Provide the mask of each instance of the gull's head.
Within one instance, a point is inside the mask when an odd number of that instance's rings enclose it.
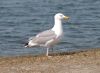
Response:
[[[65,14],[59,13],[58,13],[53,17],[56,19],[60,20],[65,19],[65,20],[69,19],[69,17],[64,15]]]

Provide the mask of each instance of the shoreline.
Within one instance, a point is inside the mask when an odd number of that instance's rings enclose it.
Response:
[[[68,52],[59,53],[49,54],[53,57],[47,58],[47,57],[43,55],[39,56],[40,55],[36,56],[25,56],[9,57],[0,57],[0,71],[3,73],[99,73],[100,71],[100,50],[99,48],[97,49],[89,50],[74,52],[70,52],[72,53]]]

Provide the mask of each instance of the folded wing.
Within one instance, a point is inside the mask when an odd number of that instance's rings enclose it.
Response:
[[[50,30],[45,30],[47,31],[44,31],[36,35],[36,37],[31,37],[29,40],[29,45],[33,45],[33,47],[35,43],[35,47],[37,44],[37,46],[46,44],[47,42],[57,37],[56,36],[56,35],[54,31]]]

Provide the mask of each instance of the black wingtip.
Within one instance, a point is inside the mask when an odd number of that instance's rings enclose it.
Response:
[[[28,43],[24,43],[26,44],[23,46],[28,47]]]
[[[27,43],[25,43],[25,46],[29,44]]]

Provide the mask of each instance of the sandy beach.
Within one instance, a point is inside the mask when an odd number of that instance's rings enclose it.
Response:
[[[53,56],[48,58],[47,57],[43,56],[27,56],[11,57],[0,57],[0,73],[100,73],[100,49],[96,49],[92,50],[85,51],[75,52],[70,53],[64,52],[66,53],[51,54]]]

